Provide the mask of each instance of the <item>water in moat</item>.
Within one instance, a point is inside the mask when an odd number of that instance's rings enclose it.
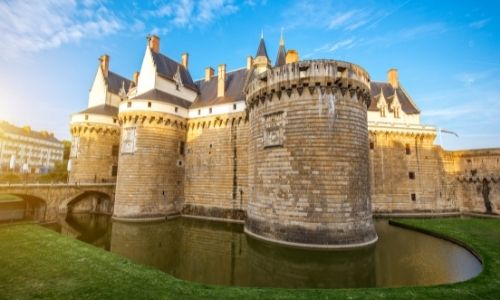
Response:
[[[130,223],[112,222],[109,216],[85,214],[74,214],[50,227],[64,235],[70,236],[126,257],[135,262],[154,267],[181,279],[202,283],[233,286],[304,288],[333,288],[388,287],[426,285],[432,285],[466,280],[477,275],[482,269],[481,263],[467,250],[450,242],[420,233],[392,226],[385,220],[377,220],[376,225],[379,241],[373,246],[356,250],[318,251],[288,248],[253,239],[243,233],[243,225],[239,224],[180,218],[160,223]]]

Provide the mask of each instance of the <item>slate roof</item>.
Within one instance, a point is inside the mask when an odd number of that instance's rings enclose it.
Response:
[[[248,72],[249,71],[245,68],[226,73],[225,90],[225,97],[217,97],[218,76],[212,76],[208,82],[203,79],[195,82],[200,94],[190,108],[195,108],[202,107],[245,100],[244,89],[245,82]]]
[[[282,66],[286,64],[286,52],[285,47],[284,45],[280,45],[274,67],[277,67]]]
[[[18,127],[9,123],[5,121],[0,121],[0,131],[2,131],[6,133],[28,137],[53,142],[61,142],[51,134],[47,133],[48,132],[40,131],[26,130],[22,127]]]
[[[91,107],[78,113],[79,114],[93,114],[109,116],[117,116],[118,114],[118,108],[110,105],[105,104],[97,106]]]
[[[134,99],[153,100],[165,102],[185,108],[189,108],[191,104],[191,102],[170,94],[164,92],[160,90],[154,89],[153,89],[146,92],[144,93],[136,96],[131,99]]]
[[[264,56],[268,58],[268,56],[264,39],[265,38],[261,38],[260,41],[259,45],[257,50],[256,57],[260,56]]]
[[[179,68],[180,73],[183,86],[191,89],[197,92],[197,88],[192,79],[188,71],[184,67],[184,66],[160,53],[156,53],[153,51],[151,51],[155,65],[156,65],[158,74],[161,76],[170,80],[174,80],[174,76],[178,68]]]
[[[389,108],[394,98],[394,89],[390,83],[382,82],[377,82],[371,81],[371,92],[372,100],[370,105],[368,109],[370,111],[380,111],[377,107],[378,102],[380,97],[381,89],[387,102],[389,111],[391,111]],[[396,92],[401,105],[401,109],[407,114],[418,114],[421,112],[416,105],[407,94],[405,90],[401,88],[397,88]]]
[[[108,91],[114,94],[118,95],[122,86],[124,82],[125,92],[128,92],[128,90],[131,85],[131,80],[128,79],[120,75],[110,71],[108,71],[107,83],[108,85]]]

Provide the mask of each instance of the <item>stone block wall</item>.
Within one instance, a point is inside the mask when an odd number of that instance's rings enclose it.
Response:
[[[247,99],[250,123],[249,144],[249,200],[245,230],[262,238],[281,242],[315,246],[332,246],[361,244],[375,241],[377,236],[373,227],[369,189],[368,154],[367,104],[369,87],[365,83],[366,73],[360,69],[330,61],[291,63],[283,67],[259,76],[251,82]],[[349,89],[343,84],[344,76],[349,76]]]
[[[139,114],[129,113],[120,114],[120,120],[122,124],[122,142],[119,163],[115,202],[114,217],[119,218],[139,218],[158,217],[179,212],[183,201],[185,158],[181,151],[182,146],[185,142],[186,130],[186,120],[168,114],[160,113],[144,113]]]
[[[447,175],[451,183],[450,188],[455,194],[461,205],[461,210],[465,212],[482,213],[500,213],[500,149],[480,149],[476,150],[456,151],[447,152],[449,156],[452,156],[453,168],[449,167]]]
[[[189,120],[187,133],[186,154],[185,199],[182,213],[210,217],[234,219],[244,219],[244,211],[246,210],[248,194],[248,124],[244,112],[226,115],[219,115],[214,117]]]
[[[370,132],[370,155],[371,189],[373,209],[375,213],[427,213],[458,212],[460,203],[455,198],[448,195],[447,178],[444,171],[445,165],[443,154],[439,147],[433,145],[435,135],[414,133],[380,132],[375,130]]]
[[[118,167],[118,151],[113,152],[113,147],[118,147],[120,139],[120,130],[118,126],[114,127],[101,127],[98,125],[93,126],[81,125],[76,125],[71,128],[73,139],[78,138],[78,146],[72,148],[71,159],[71,170],[69,174],[69,183],[113,182],[116,181],[116,175],[113,174],[113,167]]]

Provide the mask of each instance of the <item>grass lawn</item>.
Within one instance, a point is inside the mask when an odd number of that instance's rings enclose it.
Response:
[[[16,196],[7,194],[0,194],[0,202],[19,202],[24,200]]]
[[[159,271],[133,263],[124,258],[59,234],[37,225],[22,225],[0,226],[0,299],[188,299],[453,299],[500,299],[500,219],[449,219],[420,219],[399,221],[406,224],[448,236],[466,243],[480,254],[485,264],[483,272],[476,278],[462,283],[425,287],[354,289],[338,289],[334,290],[306,289],[299,290],[219,287],[203,285],[179,280]]]

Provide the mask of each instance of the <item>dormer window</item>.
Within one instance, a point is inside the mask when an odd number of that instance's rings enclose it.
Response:
[[[179,91],[181,86],[183,85],[182,83],[182,79],[180,73],[180,69],[178,65],[177,70],[173,77],[173,80],[175,84],[176,90],[178,90]]]
[[[209,110],[209,114],[212,114],[212,108],[210,106]]]
[[[198,111],[198,115],[201,115],[201,110],[199,109]]]
[[[380,116],[382,117],[386,117],[386,113],[385,106],[381,106],[380,109]]]
[[[400,108],[398,107],[394,109],[394,117],[396,118],[400,118]]]
[[[178,110],[178,107],[175,107],[175,111],[177,114]]]

